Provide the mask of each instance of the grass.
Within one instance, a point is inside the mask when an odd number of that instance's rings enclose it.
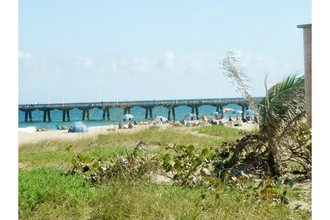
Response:
[[[199,127],[194,130],[196,130],[200,133],[218,137],[221,137],[227,141],[235,141],[237,137],[243,135],[241,134],[246,133],[246,131],[238,130],[239,129],[234,129],[230,127],[220,126],[202,126],[204,127]]]
[[[66,218],[73,214],[77,218],[84,214],[83,209],[79,210],[75,213],[76,206],[86,203],[89,199],[93,198],[94,191],[90,184],[81,177],[77,176],[71,176],[65,175],[63,171],[52,168],[38,168],[30,171],[25,171],[21,170],[19,173],[19,211],[21,219],[38,219],[40,215],[44,220],[52,216],[52,211],[55,214],[60,211],[63,219],[68,219]]]
[[[309,219],[310,216],[306,213],[297,212],[290,209],[283,205],[274,206],[265,202],[261,202],[253,197],[248,197],[248,193],[243,193],[235,189],[223,188],[213,191],[198,187],[192,189],[164,184],[156,184],[144,179],[135,182],[131,182],[120,179],[116,179],[105,185],[97,187],[93,187],[81,178],[76,176],[64,175],[63,171],[50,168],[39,168],[32,171],[20,171],[19,176],[20,185],[19,188],[19,195],[20,219],[172,219],[291,219]]]
[[[207,147],[218,146],[225,141],[233,141],[241,136],[243,132],[233,129],[228,129],[218,126],[210,126],[183,130],[179,128],[165,129],[154,128],[130,134],[112,133],[108,135],[101,135],[95,140],[81,140],[72,142],[58,141],[19,146],[19,161],[22,166],[19,170],[19,219],[26,219],[311,219],[311,213],[299,210],[294,210],[283,204],[275,205],[257,198],[252,190],[242,191],[232,187],[225,186],[212,190],[202,187],[196,187],[192,188],[175,186],[168,183],[155,183],[146,178],[133,181],[117,178],[113,179],[105,184],[94,186],[80,176],[65,173],[71,168],[71,154],[66,150],[70,145],[72,151],[98,158],[113,154],[124,154],[126,149],[130,149],[141,140],[147,143],[149,151],[155,153],[160,152],[169,144],[181,144]],[[294,198],[302,196],[295,190],[289,190],[288,194]]]
[[[220,146],[223,141],[233,141],[240,137],[242,132],[235,129],[217,126],[211,126],[208,130],[213,135],[197,135],[199,134],[208,133],[202,127],[183,130],[182,128],[176,128],[164,129],[153,127],[147,130],[143,130],[135,133],[110,133],[107,135],[100,135],[95,142],[93,139],[86,139],[74,141],[64,141],[56,140],[51,142],[46,141],[35,144],[28,144],[20,146],[19,151],[19,162],[24,169],[42,167],[55,167],[65,169],[71,167],[71,155],[65,150],[70,146],[73,151],[77,153],[82,152],[96,157],[100,157],[115,153],[123,154],[126,148],[133,148],[138,142],[143,141],[147,143],[151,152],[157,152],[172,144],[180,144],[187,145],[191,144],[197,147],[203,147]]]

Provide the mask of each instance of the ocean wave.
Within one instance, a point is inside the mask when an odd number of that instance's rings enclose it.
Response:
[[[25,132],[32,133],[37,131],[37,128],[33,126],[28,126],[30,127],[18,128],[19,133],[20,132]]]

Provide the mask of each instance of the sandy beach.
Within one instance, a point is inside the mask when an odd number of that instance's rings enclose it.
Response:
[[[119,129],[115,130],[110,127],[111,126],[94,127],[90,127],[87,132],[81,132],[69,133],[68,130],[48,130],[44,131],[30,132],[18,131],[18,143],[19,145],[31,143],[37,143],[41,141],[65,140],[77,140],[87,138],[95,138],[100,134],[107,134],[111,132],[136,132],[142,129],[146,129],[149,127],[145,125],[140,125],[130,129]]]
[[[157,126],[165,129],[173,126],[169,124],[155,124],[157,125],[149,124],[135,125],[132,129],[123,128],[125,129],[115,129],[109,126],[95,127],[90,127],[87,132],[68,133],[68,130],[57,130],[35,131],[29,131],[31,132],[23,131],[18,131],[18,146],[25,144],[36,143],[43,141],[66,140],[71,141],[87,138],[96,138],[100,134],[108,134],[112,132],[127,132],[125,133],[137,132],[141,130],[150,128],[152,126]],[[257,129],[258,125],[250,123],[245,123],[241,126],[233,126],[233,128],[240,129],[248,130],[252,130]],[[182,127],[183,129],[187,128],[188,129],[193,127]]]

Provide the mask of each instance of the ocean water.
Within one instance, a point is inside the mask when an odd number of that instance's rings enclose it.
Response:
[[[50,130],[56,130],[58,126],[62,124],[68,127],[72,126],[73,122],[78,121],[82,121],[82,110],[76,109],[72,109],[70,112],[70,121],[62,122],[62,111],[58,110],[51,110],[51,122],[43,122],[43,111],[39,110],[32,111],[32,122],[25,122],[25,113],[22,111],[18,111],[18,128],[30,128],[28,127],[44,128]],[[95,108],[90,110],[90,120],[84,120],[83,123],[88,127],[92,127],[107,126],[113,124],[117,124],[120,122],[125,123],[129,122],[123,122],[123,115],[124,113],[122,109],[116,108],[110,109],[110,120],[102,120],[103,111],[99,109]],[[145,109],[139,107],[135,107],[131,109],[131,113],[134,117],[131,121],[143,122],[148,121],[153,119],[145,119]],[[186,115],[191,113],[191,108],[186,106],[180,106],[175,108],[175,121],[182,121]],[[167,118],[168,114],[168,109],[164,107],[154,107],[152,110],[153,117],[159,116],[163,116]],[[209,115],[216,111],[216,107],[207,105],[205,105],[198,108],[200,114],[205,115]],[[231,108],[237,110],[242,110],[241,106],[233,104],[229,104],[224,108]],[[224,118],[235,117],[241,117],[241,115],[233,114],[230,112],[224,114]],[[170,119],[173,120],[172,114]]]

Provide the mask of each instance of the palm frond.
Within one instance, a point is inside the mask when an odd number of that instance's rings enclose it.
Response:
[[[271,129],[273,133],[279,135],[289,126],[294,122],[302,119],[305,115],[305,107],[304,84],[304,77],[298,77],[297,74],[292,74],[289,76],[282,80],[284,81],[278,83],[272,87],[268,90],[262,107],[261,114],[261,124],[260,128],[267,130]]]
[[[220,68],[224,74],[230,81],[236,89],[236,91],[240,92],[248,104],[253,110],[253,111],[257,113],[258,111],[257,107],[257,103],[249,93],[249,91],[250,87],[248,86],[247,82],[251,81],[240,66],[240,60],[236,53],[231,51],[229,51],[226,58],[222,60],[220,67]]]

